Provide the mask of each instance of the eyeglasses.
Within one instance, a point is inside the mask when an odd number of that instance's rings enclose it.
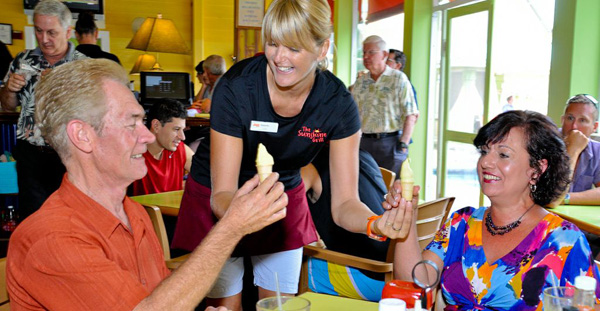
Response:
[[[362,52],[366,55],[374,55],[382,51],[380,50],[366,50],[368,51],[364,51]]]
[[[390,64],[395,64],[398,62],[393,59],[389,58],[388,58],[386,62]]]
[[[568,99],[567,104],[567,105],[573,103],[589,103],[593,104],[596,109],[598,109],[598,100],[596,99],[592,96],[588,94],[578,94]]]

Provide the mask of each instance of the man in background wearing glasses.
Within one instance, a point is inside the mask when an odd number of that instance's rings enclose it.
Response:
[[[396,49],[389,49],[389,52],[387,60],[387,65],[392,68],[398,70],[403,71],[407,58],[405,54],[401,51]]]
[[[373,35],[366,38],[363,43],[363,58],[364,66],[368,69],[368,73],[359,77],[356,81],[352,90],[352,95],[358,106],[362,124],[362,135],[360,148],[370,153],[376,161],[379,166],[394,171],[399,178],[401,165],[408,155],[408,145],[419,114],[414,92],[408,77],[402,72],[386,65],[388,58],[388,52],[385,41],[381,37]]]

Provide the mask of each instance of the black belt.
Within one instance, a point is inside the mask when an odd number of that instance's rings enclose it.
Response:
[[[362,136],[368,138],[374,138],[378,139],[386,137],[395,136],[396,136],[400,135],[400,131],[393,131],[395,132],[383,133],[363,133]]]

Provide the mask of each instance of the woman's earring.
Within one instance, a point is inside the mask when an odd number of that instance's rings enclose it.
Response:
[[[530,189],[531,193],[535,193],[537,189],[537,185],[535,184],[530,184]]]

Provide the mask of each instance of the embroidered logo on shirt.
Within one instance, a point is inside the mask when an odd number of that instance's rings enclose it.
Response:
[[[320,129],[316,129],[312,130],[311,128],[305,126],[301,126],[303,127],[299,130],[298,131],[298,137],[306,137],[312,140],[312,142],[316,143],[320,143],[324,142],[326,137],[327,137],[327,133],[323,132],[322,133]]]

